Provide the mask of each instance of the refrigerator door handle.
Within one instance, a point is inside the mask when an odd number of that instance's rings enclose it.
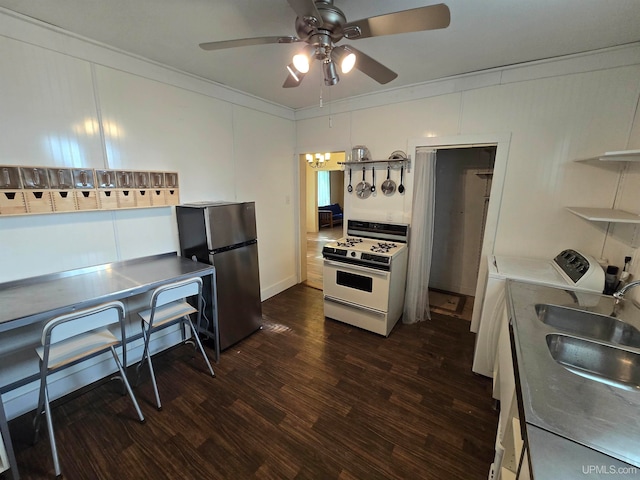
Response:
[[[243,242],[215,249],[209,251],[210,255],[221,253],[241,248],[251,245],[255,244],[257,243],[257,239],[254,239]]]

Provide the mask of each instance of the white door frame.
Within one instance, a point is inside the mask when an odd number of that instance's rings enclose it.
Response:
[[[408,143],[408,150],[415,160],[418,147],[424,147],[440,149],[465,148],[492,145],[496,145],[496,151],[492,183],[482,246],[479,272],[476,287],[475,297],[471,327],[471,331],[476,332],[479,325],[487,274],[487,258],[494,254],[494,250],[499,220],[499,216],[507,167],[507,163],[511,137],[511,133],[477,134],[436,137],[427,137],[410,139]]]

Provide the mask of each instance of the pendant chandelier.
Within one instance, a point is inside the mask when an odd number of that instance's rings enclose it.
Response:
[[[330,158],[330,153],[317,153],[313,154],[309,153],[305,155],[305,157],[309,166],[312,168],[321,169],[329,162]]]

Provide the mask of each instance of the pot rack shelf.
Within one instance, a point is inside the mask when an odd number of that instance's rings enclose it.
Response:
[[[373,165],[380,164],[384,164],[392,166],[395,166],[399,164],[406,167],[406,172],[410,172],[411,161],[410,157],[403,159],[395,159],[373,160],[352,161],[338,162],[338,165],[354,166]]]

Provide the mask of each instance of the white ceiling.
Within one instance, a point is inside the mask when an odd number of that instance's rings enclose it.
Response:
[[[441,2],[447,3],[451,12],[451,25],[446,29],[340,42],[354,46],[398,73],[398,79],[381,86],[358,70],[343,76],[337,85],[325,88],[317,61],[298,88],[282,89],[288,63],[303,44],[273,44],[206,52],[198,47],[199,43],[257,36],[295,35],[295,14],[286,0],[0,0],[0,6],[98,41],[294,109],[318,104],[321,94],[324,102],[418,83],[454,75],[640,41],[640,0],[433,0],[335,0],[335,5],[343,11],[349,21]]]

